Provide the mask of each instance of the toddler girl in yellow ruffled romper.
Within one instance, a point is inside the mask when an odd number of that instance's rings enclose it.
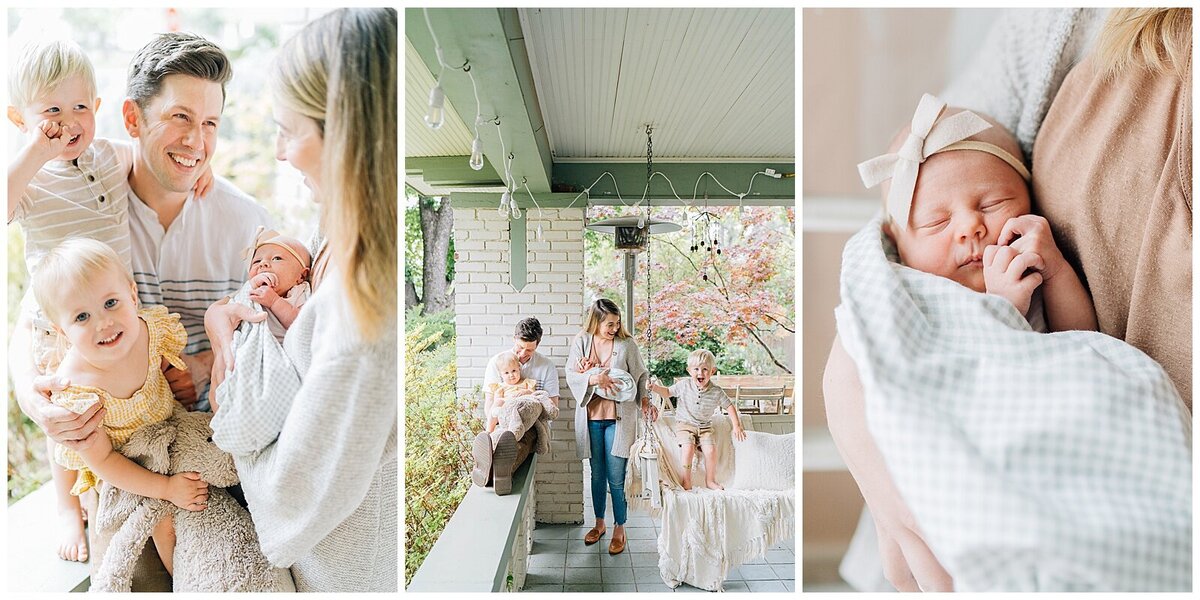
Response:
[[[52,249],[39,263],[31,281],[35,297],[61,339],[67,341],[56,374],[71,384],[51,398],[52,402],[81,414],[96,402],[102,403],[104,414],[101,429],[94,434],[89,448],[77,452],[59,444],[55,449],[55,462],[79,473],[70,494],[77,495],[93,487],[99,479],[128,492],[168,501],[186,510],[203,510],[207,502],[207,485],[195,472],[166,476],[149,471],[116,451],[141,427],[167,419],[176,403],[161,368],[164,359],[180,370],[186,368],[179,356],[186,342],[186,334],[177,314],[169,314],[163,305],[139,310],[135,282],[117,254],[105,243],[90,239],[72,238]],[[154,543],[167,571],[173,573],[174,523],[168,518],[154,530]]]

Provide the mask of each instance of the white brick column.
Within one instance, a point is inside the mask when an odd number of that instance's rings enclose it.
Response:
[[[523,318],[536,317],[545,331],[537,351],[551,359],[557,366],[560,378],[560,417],[552,424],[550,452],[538,458],[536,504],[536,520],[547,523],[583,523],[582,462],[577,458],[574,425],[575,401],[562,376],[571,338],[580,330],[583,309],[584,209],[545,209],[540,219],[537,210],[527,211],[527,282],[525,288],[517,293],[510,284],[509,221],[493,209],[454,209],[455,251],[455,282],[458,380],[457,391],[460,398],[482,386],[485,366],[492,355],[511,348],[515,324]],[[543,229],[543,241],[536,240],[535,231],[539,223]]]

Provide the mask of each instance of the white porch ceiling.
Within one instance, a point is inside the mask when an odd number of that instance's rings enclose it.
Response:
[[[448,99],[445,105],[445,119],[441,128],[436,131],[430,129],[424,121],[428,108],[429,94],[436,82],[436,75],[431,73],[412,45],[406,39],[405,48],[405,157],[465,156],[470,154],[473,135]]]
[[[684,159],[753,158],[794,160],[795,153],[795,17],[792,9],[662,9],[594,9],[522,8],[519,12],[538,96],[555,160],[578,158],[638,158],[646,155],[645,124],[654,124],[653,147],[655,157]]]

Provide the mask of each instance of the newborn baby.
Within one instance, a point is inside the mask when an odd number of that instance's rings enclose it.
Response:
[[[1022,161],[1020,148],[1015,139],[998,123],[962,109],[950,108],[928,93],[922,99],[911,124],[896,135],[887,154],[858,165],[864,183],[868,188],[881,183],[888,216],[883,230],[895,243],[903,265],[950,279],[978,292],[1006,297],[1030,322],[1040,321],[1033,292],[1040,287],[1048,330],[1096,330],[1097,323],[1090,295],[1055,243],[1048,221],[1030,213],[1029,174]]]
[[[250,290],[249,297],[266,309],[269,315],[268,325],[273,335],[281,342],[287,330],[292,324],[311,292],[308,280],[311,266],[311,257],[304,244],[298,240],[260,227],[250,253],[249,278]]]

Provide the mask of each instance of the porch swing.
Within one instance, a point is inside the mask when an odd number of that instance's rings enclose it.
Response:
[[[767,550],[782,541],[794,537],[795,523],[794,479],[779,486],[785,489],[735,489],[734,466],[780,459],[776,456],[765,456],[770,445],[754,443],[754,435],[734,448],[731,422],[724,413],[713,417],[714,436],[730,442],[720,449],[717,478],[731,489],[713,491],[698,485],[692,492],[683,490],[680,477],[681,459],[674,432],[674,415],[656,394],[650,393],[650,401],[660,415],[655,423],[638,414],[637,434],[630,451],[631,458],[625,488],[631,508],[645,510],[661,521],[658,542],[660,576],[670,588],[683,583],[711,591],[723,591],[723,583],[731,569],[766,554]],[[651,219],[648,201],[645,216],[616,218],[589,224],[587,228],[615,235],[616,248],[624,254],[627,328],[633,333],[633,285],[636,273],[636,254],[646,250],[648,266],[653,265],[647,243],[648,235],[680,230],[677,224]],[[647,191],[652,170],[651,129],[647,126]],[[649,269],[647,275],[647,330],[652,333],[652,314]],[[742,424],[749,433],[753,430],[752,416],[742,415]],[[703,482],[703,460],[692,479]],[[794,438],[789,438],[790,452],[794,465]],[[652,351],[653,335],[648,333],[647,352]],[[734,452],[743,453],[736,462]]]

